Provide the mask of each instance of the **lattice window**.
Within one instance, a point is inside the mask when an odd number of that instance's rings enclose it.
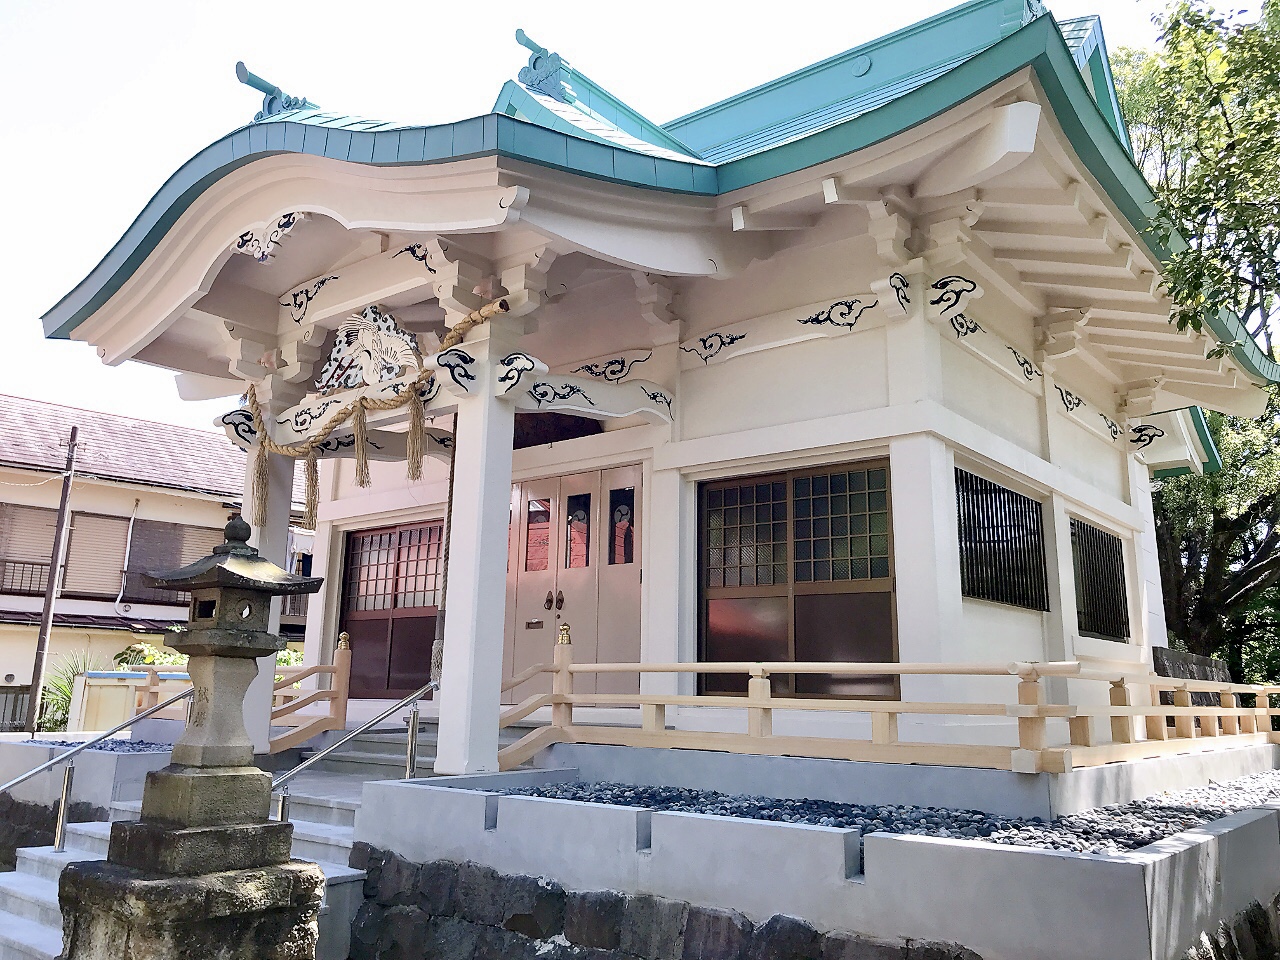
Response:
[[[890,575],[889,526],[887,471],[882,467],[796,477],[792,481],[793,494],[795,554],[794,570],[796,583],[848,581],[886,578]]]
[[[1045,560],[1042,503],[963,470],[956,469],[956,486],[962,595],[969,597],[1043,611],[1049,610]]]
[[[705,584],[711,588],[761,586],[787,583],[787,522],[788,518],[787,485],[784,480],[738,484],[708,489],[705,494],[704,531],[707,546]]]
[[[1128,640],[1130,632],[1122,540],[1081,520],[1071,518],[1071,535],[1076,588],[1078,627],[1080,634],[1114,640]]]
[[[442,523],[437,522],[382,530],[354,532],[348,535],[344,580],[344,608],[348,613],[431,607],[437,606],[443,578]]]

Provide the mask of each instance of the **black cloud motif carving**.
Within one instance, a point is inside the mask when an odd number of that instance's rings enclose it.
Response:
[[[804,319],[798,319],[798,323],[810,325],[821,325],[828,324],[839,327],[852,328],[863,313],[877,305],[877,300],[865,305],[861,300],[854,299],[843,301],[837,301],[824,310]]]
[[[618,382],[628,376],[634,366],[647,361],[653,356],[651,351],[643,357],[629,359],[625,357],[617,357],[603,363],[587,363],[570,372],[574,373],[585,373],[595,378],[610,382]]]
[[[1130,432],[1134,435],[1129,441],[1140,450],[1144,449],[1160,438],[1165,436],[1165,431],[1155,425],[1147,424],[1140,424],[1131,428]]]
[[[697,338],[698,347],[680,347],[681,352],[688,352],[696,355],[706,364],[728,346],[746,339],[746,334],[725,334],[717,332]]]
[[[469,392],[468,382],[474,382],[476,377],[467,367],[475,363],[475,357],[456,347],[439,354],[436,359],[438,365],[449,372],[451,378],[456,385]]]
[[[504,370],[498,377],[498,382],[506,385],[505,393],[516,387],[524,374],[535,370],[537,361],[532,357],[523,353],[512,353],[500,360],[498,365]]]
[[[931,304],[942,308],[943,314],[958,307],[963,297],[976,291],[978,285],[973,281],[960,275],[951,275],[935,281],[931,286],[934,290],[939,291],[939,296],[930,300]]]
[[[563,384],[558,388],[547,382],[536,382],[527,393],[540,407],[545,403],[549,403],[559,400],[567,400],[575,396],[580,396],[589,404],[594,406],[595,402],[588,396],[582,388],[574,384]]]

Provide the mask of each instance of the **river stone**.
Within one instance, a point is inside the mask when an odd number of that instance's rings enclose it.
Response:
[[[417,886],[417,902],[419,907],[432,916],[452,916],[457,912],[456,895],[458,879],[459,863],[447,860],[436,860],[421,865],[418,875]]]
[[[419,866],[395,854],[391,855],[383,860],[376,882],[375,899],[384,906],[402,906],[414,903],[418,884]]]
[[[350,960],[375,960],[385,909],[372,900],[366,900],[360,907],[352,924],[350,944]]]
[[[488,866],[468,861],[458,865],[456,893],[457,914],[465,919],[478,924],[499,927],[503,920],[502,896],[504,891],[505,877]]]

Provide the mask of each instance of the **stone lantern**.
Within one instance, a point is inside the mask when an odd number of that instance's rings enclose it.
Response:
[[[155,960],[202,955],[227,960],[313,956],[324,877],[316,865],[290,860],[293,825],[269,820],[271,776],[253,765],[253,745],[243,722],[243,699],[258,670],[256,659],[284,649],[285,641],[267,630],[272,597],[317,592],[323,578],[296,577],[262,557],[247,542],[252,528],[237,515],[225,526],[226,541],[205,558],[176,571],[155,574],[147,578],[157,587],[191,591],[190,622],[169,644],[190,657],[188,668],[195,692],[190,717],[167,768],[147,774],[140,822],[113,824],[107,862],[74,864],[63,873],[60,889],[66,940],[63,956],[70,960],[102,960],[144,955]]]

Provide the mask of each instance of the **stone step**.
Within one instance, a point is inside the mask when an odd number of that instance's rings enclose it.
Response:
[[[139,819],[141,814],[142,800],[135,800],[113,801],[108,812],[110,822],[125,821],[135,821]]]
[[[343,864],[349,861],[350,851],[354,842],[354,831],[352,827],[293,820],[294,831],[292,849],[293,856],[301,859],[338,864]]]
[[[0,912],[0,960],[56,960],[62,950],[62,932],[60,924],[55,928],[21,916]]]
[[[58,882],[28,873],[9,872],[0,874],[0,912],[31,920],[46,926],[60,929],[62,920],[58,900]]]

